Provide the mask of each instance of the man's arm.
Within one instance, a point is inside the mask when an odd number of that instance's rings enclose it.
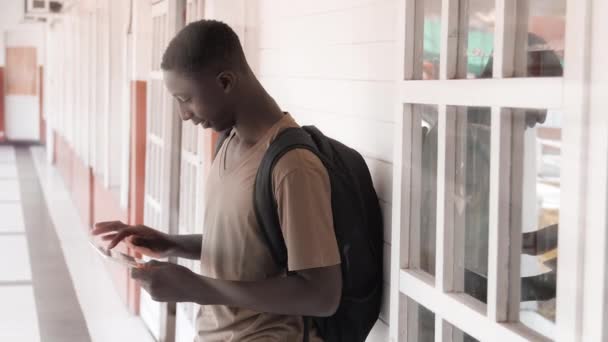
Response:
[[[336,310],[340,301],[342,283],[340,265],[306,270],[299,272],[292,276],[273,278],[267,280],[252,282],[241,282],[218,280],[206,278],[201,280],[209,289],[211,293],[196,292],[195,302],[202,304],[215,304],[244,307],[259,312],[270,312],[278,314],[291,315],[317,316],[322,317],[331,316]]]
[[[342,281],[340,265],[298,271],[294,275],[250,282],[219,280],[201,276],[184,267],[174,264],[159,262],[152,262],[142,268],[132,269],[132,277],[138,280],[145,289],[155,300],[165,302],[195,302],[201,305],[223,305],[248,309],[258,312],[268,312],[277,314],[302,316],[329,316],[336,312],[341,297]]]

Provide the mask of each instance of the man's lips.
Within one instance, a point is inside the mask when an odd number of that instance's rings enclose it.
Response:
[[[195,120],[193,119],[192,121],[194,125],[200,125],[204,128],[206,128],[210,127],[210,124],[208,120],[200,119],[202,120]]]

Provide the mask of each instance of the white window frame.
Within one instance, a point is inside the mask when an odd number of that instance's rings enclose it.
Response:
[[[129,135],[129,102],[128,65],[126,55],[127,44],[126,19],[127,15],[125,9],[129,7],[129,2],[118,0],[108,0],[109,23],[108,46],[109,64],[108,105],[106,138],[104,146],[106,157],[106,172],[104,176],[104,187],[115,191],[121,208],[125,209],[128,205]]]
[[[87,15],[87,20],[89,23],[89,30],[87,38],[89,42],[90,55],[88,69],[89,67],[89,81],[87,84],[89,95],[88,113],[89,119],[88,127],[89,131],[88,137],[89,141],[88,148],[88,165],[94,170],[96,169],[97,155],[96,145],[97,143],[95,133],[97,128],[96,124],[97,108],[97,79],[96,70],[98,49],[97,34],[98,27],[97,22],[98,17],[96,7],[91,7]]]
[[[608,50],[604,42],[608,31],[608,25],[604,19],[605,13],[608,13],[608,2],[594,0],[592,4],[580,9],[588,17],[588,31],[583,33],[592,33],[588,43],[592,48],[589,54],[590,68],[588,72],[590,82],[588,111],[590,124],[586,136],[591,137],[589,141],[588,158],[589,162],[587,182],[588,196],[586,215],[586,226],[585,253],[584,257],[585,269],[583,316],[582,323],[583,339],[587,341],[606,341],[608,337],[608,317],[606,313],[608,309],[608,259],[607,255],[608,245],[608,212],[607,208],[608,196],[608,135],[604,133],[608,127],[608,117],[605,112],[608,105],[607,93],[608,77],[608,66],[605,62]]]
[[[107,147],[109,124],[109,87],[110,72],[109,65],[110,61],[109,54],[109,35],[110,29],[109,0],[101,0],[96,2],[94,23],[95,27],[95,54],[94,58],[95,62],[95,81],[93,86],[95,89],[95,118],[92,124],[95,127],[92,147],[95,151],[93,154],[95,157],[93,170],[96,177],[100,179],[104,185],[109,184],[109,162],[108,164],[109,153]]]
[[[79,95],[78,99],[79,103],[79,112],[82,118],[81,124],[78,128],[82,131],[81,150],[81,156],[83,164],[88,166],[90,162],[90,122],[92,109],[90,105],[91,101],[91,92],[89,91],[93,78],[90,73],[91,69],[91,52],[92,42],[90,39],[90,30],[91,30],[89,9],[83,3],[78,5],[79,29],[79,52],[80,68],[79,72],[80,76]]]
[[[134,5],[132,1],[126,3],[128,14],[126,18],[122,54],[122,59],[123,71],[120,79],[122,80],[121,87],[122,92],[121,105],[121,131],[120,133],[122,145],[120,152],[121,163],[120,164],[120,207],[124,209],[128,209],[129,201],[131,144],[131,119],[132,115],[131,110],[131,76],[133,72],[133,64],[130,62],[134,54],[134,12]]]
[[[518,287],[519,267],[508,267],[520,251],[511,251],[509,245],[516,245],[520,232],[508,232],[510,186],[508,182],[510,166],[510,113],[506,108],[562,108],[565,115],[562,156],[562,176],[558,263],[556,341],[581,341],[583,323],[594,326],[596,336],[605,336],[606,315],[597,323],[583,321],[583,301],[584,257],[585,227],[585,200],[589,196],[585,182],[587,169],[585,137],[587,133],[590,25],[592,0],[567,0],[566,65],[563,78],[510,78],[520,62],[517,57],[512,58],[516,36],[515,1],[496,0],[496,13],[493,79],[479,80],[454,80],[457,52],[457,40],[458,0],[442,0],[440,79],[432,81],[414,81],[416,62],[420,61],[421,47],[415,43],[416,26],[422,22],[416,15],[416,0],[401,0],[398,12],[398,96],[395,120],[393,216],[391,259],[391,282],[390,335],[392,341],[406,341],[408,336],[407,296],[435,313],[435,342],[452,341],[450,327],[454,326],[481,341],[542,341],[547,339],[517,323],[519,306]],[[452,184],[445,179],[453,173],[453,144],[446,133],[454,131],[455,120],[450,110],[452,105],[492,107],[492,125],[490,191],[490,213],[488,259],[488,291],[487,306],[472,300],[467,295],[453,292],[455,271],[450,265],[456,251],[452,222],[453,209],[446,196]],[[439,120],[438,157],[436,278],[411,267],[410,225],[411,211],[410,195],[412,170],[411,165],[412,104],[438,105]],[[606,228],[606,215],[595,213],[595,217],[601,228]],[[604,163],[599,176],[606,178],[606,151],[598,160]],[[606,269],[606,255],[595,262],[595,269]],[[606,207],[606,181],[600,189],[602,205]],[[606,293],[601,285],[606,283],[604,270],[602,280],[593,293]],[[596,244],[606,250],[606,232]],[[595,312],[606,307],[600,300]]]
[[[203,219],[205,179],[204,174],[210,160],[205,153],[205,137],[211,133],[193,125],[191,121],[181,122],[181,150],[180,173],[178,234],[203,234]],[[176,342],[191,341],[195,338],[195,323],[198,306],[194,303],[178,303],[176,313]],[[185,24],[204,18],[205,0],[186,0],[185,7]],[[200,268],[200,261],[180,259],[179,264],[188,268],[197,273]]]
[[[147,147],[146,158],[146,180],[144,200],[144,224],[151,226],[166,233],[175,234],[178,226],[181,138],[181,126],[175,103],[162,83],[161,113],[158,122],[150,121],[153,82],[162,82],[163,76],[160,67],[161,54],[154,54],[164,49],[169,40],[183,25],[184,0],[166,0],[153,3],[151,20],[158,16],[166,14],[166,20],[161,28],[162,32],[152,32],[152,67],[148,77],[148,94],[146,143]],[[140,304],[142,318],[158,340],[173,340],[175,332],[175,303],[158,303],[153,301],[145,291],[141,291]],[[160,154],[156,157],[151,156],[150,149],[153,144],[157,146]],[[160,128],[160,135],[155,135],[151,130],[153,125]],[[176,262],[176,258],[170,257],[169,262]],[[159,39],[154,35],[158,33]]]

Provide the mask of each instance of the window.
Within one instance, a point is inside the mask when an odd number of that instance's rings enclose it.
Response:
[[[453,183],[452,194],[446,194],[452,197],[454,212],[453,219],[454,237],[454,291],[466,293],[481,302],[487,303],[488,247],[489,219],[489,204],[491,141],[491,109],[487,107],[470,107],[458,106],[448,108],[448,115],[455,116],[455,128],[453,141],[454,165],[453,180],[447,179]]]
[[[517,48],[518,51],[527,51],[521,54],[521,63],[527,67],[520,69],[526,72],[520,76],[535,77],[563,76],[564,55],[566,0],[532,0],[528,2],[528,7],[523,9],[528,11],[528,20],[524,25],[520,24],[522,34],[528,36],[517,43],[526,46]]]
[[[403,78],[399,83],[399,102],[401,110],[396,121],[398,132],[395,143],[395,188],[392,236],[391,329],[392,339],[408,341],[482,341],[487,340],[524,341],[555,337],[555,325],[558,308],[557,254],[569,241],[558,241],[560,217],[573,208],[562,207],[560,201],[565,195],[561,190],[562,169],[563,117],[573,117],[558,110],[564,103],[562,78],[565,53],[563,44],[565,9],[561,2],[534,0],[527,1],[455,0],[438,2],[417,0],[402,2],[403,48]],[[576,137],[570,136],[570,146],[579,146]],[[547,44],[530,38],[538,36]]]
[[[408,333],[407,338],[408,341],[429,342],[435,342],[435,314],[431,311],[416,302],[410,298],[404,296],[403,300],[406,300],[408,304]]]
[[[439,75],[441,42],[441,0],[429,0],[424,1],[423,14],[423,22],[422,26],[423,34],[422,44],[423,46],[422,61],[417,61],[420,65],[420,70],[414,78],[417,79],[438,79]],[[415,14],[420,15],[420,13]]]
[[[458,40],[457,78],[475,79],[476,78],[488,78],[492,77],[492,64],[488,62],[492,59],[494,47],[495,0],[460,0],[459,16],[460,28]]]
[[[510,109],[512,116],[512,194],[511,201],[513,229],[521,232],[521,273],[519,318],[522,323],[541,334],[551,338],[555,337],[556,298],[558,242],[557,238],[559,227],[561,185],[561,114],[559,110],[536,109]]]
[[[479,341],[461,330],[454,326],[448,323],[444,323],[448,331],[449,336],[451,336],[451,341],[454,342],[479,342]]]
[[[410,242],[410,253],[411,267],[421,270],[433,276],[435,275],[436,249],[435,245],[436,239],[436,216],[437,194],[437,143],[438,125],[437,106],[425,105],[413,105],[412,110],[412,120],[414,127],[412,134],[412,198],[412,211],[410,220],[412,228]]]

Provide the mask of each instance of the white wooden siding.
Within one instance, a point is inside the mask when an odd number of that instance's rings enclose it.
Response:
[[[388,341],[390,261],[393,156],[395,86],[396,26],[398,1],[394,0],[326,0],[300,1],[258,0],[247,2],[246,49],[253,68],[262,83],[284,110],[289,111],[300,124],[314,124],[326,134],[356,149],[363,155],[371,173],[380,200],[384,221],[384,268],[385,294],[380,321],[370,336],[369,341]]]
[[[365,80],[354,82],[350,80],[333,80],[298,78],[291,78],[279,75],[274,77],[270,76],[261,77],[261,80],[269,92],[283,101],[287,101],[291,105],[303,110],[364,119],[383,122],[394,122],[394,107],[395,89],[393,82],[385,81],[371,81]]]

